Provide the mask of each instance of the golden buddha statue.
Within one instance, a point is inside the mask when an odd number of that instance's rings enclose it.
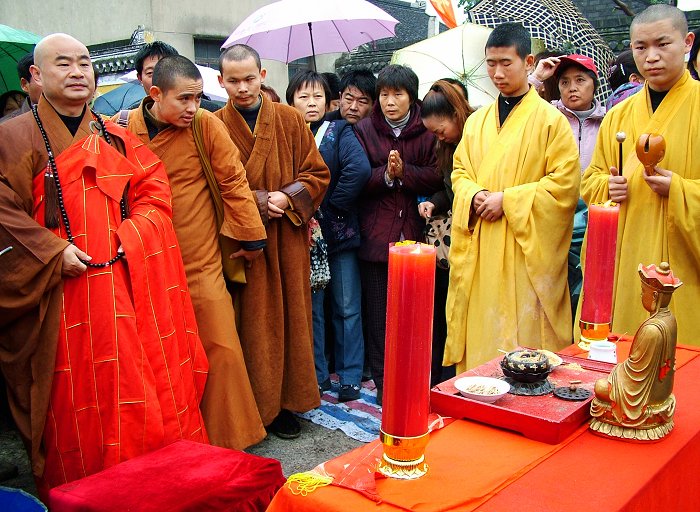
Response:
[[[672,430],[675,398],[672,393],[675,369],[675,354],[677,330],[676,319],[668,307],[673,293],[683,283],[672,274],[669,263],[663,262],[657,267],[653,264],[646,266],[639,264],[638,271],[642,284],[642,304],[651,316],[641,324],[634,337],[628,359],[616,365],[608,377],[600,379],[595,383],[595,397],[591,404],[592,421],[589,426],[594,432],[608,436],[637,441],[658,441]]]

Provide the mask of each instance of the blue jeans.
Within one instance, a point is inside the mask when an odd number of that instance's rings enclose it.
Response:
[[[315,365],[318,384],[322,383],[329,377],[328,366],[325,353],[325,325],[324,302],[326,294],[329,295],[334,337],[335,367],[341,384],[360,385],[364,360],[364,341],[362,331],[361,306],[361,286],[357,254],[355,250],[348,250],[329,255],[329,263],[331,279],[326,289],[312,293],[312,307]]]

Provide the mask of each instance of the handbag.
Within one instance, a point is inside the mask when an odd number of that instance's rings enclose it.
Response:
[[[331,279],[328,255],[327,244],[323,237],[320,224],[315,216],[308,221],[310,252],[310,283],[312,291],[316,292],[325,288]],[[321,215],[320,211],[317,211],[317,215]]]
[[[427,243],[435,246],[437,250],[436,253],[436,263],[438,267],[447,270],[449,266],[448,258],[451,241],[451,235],[452,213],[450,209],[446,215],[439,215],[431,217],[426,220],[425,237]]]
[[[208,155],[205,148],[201,124],[201,118],[204,111],[200,108],[196,113],[192,126],[193,130],[194,139],[205,176],[215,208],[216,218],[217,232],[219,232],[223,223],[224,217],[223,201],[221,195]],[[235,283],[246,284],[245,266],[245,262],[244,258],[229,258],[230,254],[237,251],[240,247],[240,243],[237,241],[219,234],[219,242],[222,259],[222,266],[224,275],[227,280]]]

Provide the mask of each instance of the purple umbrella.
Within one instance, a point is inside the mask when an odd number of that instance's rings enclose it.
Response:
[[[395,36],[395,27],[398,21],[381,9],[364,0],[281,0],[258,9],[241,23],[221,47],[225,48],[238,44],[246,44],[257,50],[261,57],[288,63],[297,59],[318,54],[347,52],[363,44],[376,40]]]

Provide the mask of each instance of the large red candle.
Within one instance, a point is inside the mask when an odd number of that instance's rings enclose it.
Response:
[[[619,205],[608,202],[604,204],[590,204],[589,211],[587,241],[585,256],[585,267],[583,285],[583,301],[581,313],[582,331],[583,324],[598,325],[610,324],[612,315],[612,305],[619,210]],[[608,335],[601,333],[603,340]]]
[[[387,312],[385,347],[385,367],[382,422],[382,431],[386,434],[399,437],[414,437],[426,434],[428,430],[429,397],[436,252],[432,245],[423,244],[397,245],[389,248]]]

